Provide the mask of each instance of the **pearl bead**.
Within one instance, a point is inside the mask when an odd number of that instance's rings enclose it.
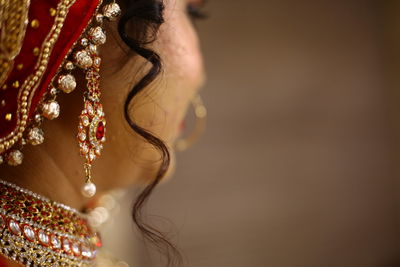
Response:
[[[33,145],[38,145],[43,143],[44,139],[44,131],[39,128],[35,127],[31,129],[30,129],[27,136],[28,140],[29,143]]]
[[[94,183],[90,182],[89,183],[85,183],[85,185],[83,186],[81,191],[82,195],[88,198],[93,197],[96,193],[96,187]]]
[[[58,80],[58,83],[59,87],[63,92],[68,93],[72,92],[76,87],[76,81],[74,76],[70,74],[65,74],[67,75],[61,75]]]
[[[83,50],[76,52],[74,57],[75,59],[75,63],[80,67],[84,69],[91,67],[93,63],[93,61],[88,52],[84,50]]]
[[[42,108],[43,114],[43,116],[47,118],[48,119],[54,119],[58,117],[60,112],[60,107],[58,103],[56,101],[52,100],[50,101],[45,103]]]
[[[100,26],[96,26],[98,27],[91,28],[88,33],[92,42],[96,45],[101,45],[105,43],[106,41],[106,36],[103,30]]]
[[[104,16],[108,18],[111,21],[117,20],[115,19],[121,14],[121,10],[118,4],[116,3],[110,3],[112,4],[105,5],[103,8],[103,12]]]
[[[16,166],[21,164],[23,160],[23,153],[18,150],[12,150],[8,155],[7,159],[8,164],[12,166]]]

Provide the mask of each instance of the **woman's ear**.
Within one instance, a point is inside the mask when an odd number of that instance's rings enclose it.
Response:
[[[132,51],[123,41],[120,36],[118,32],[118,22],[114,21],[109,23],[105,25],[105,30],[107,34],[107,42],[101,46],[100,51],[102,58],[103,71],[105,75],[114,75],[122,69],[129,63],[132,58]]]

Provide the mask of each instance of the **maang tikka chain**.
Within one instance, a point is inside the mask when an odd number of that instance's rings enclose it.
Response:
[[[104,44],[106,40],[105,30],[101,27],[104,19],[112,21],[116,19],[121,13],[120,6],[114,2],[104,6],[101,13],[96,14],[95,20],[98,25],[90,28],[85,36],[81,39],[79,44],[81,48],[76,51],[73,55],[75,65],[84,69],[87,89],[84,94],[84,106],[79,119],[77,139],[79,143],[80,153],[85,159],[84,167],[85,175],[85,183],[81,191],[84,197],[91,197],[95,195],[96,191],[96,186],[92,181],[91,170],[93,162],[101,153],[105,139],[106,125],[105,116],[100,99],[101,94],[99,85],[100,81],[100,69],[101,59],[98,54],[98,46]]]

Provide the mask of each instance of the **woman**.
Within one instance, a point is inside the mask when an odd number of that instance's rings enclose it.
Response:
[[[118,2],[93,0],[0,0],[0,112],[1,192],[0,217],[2,266],[90,266],[94,264],[97,249],[101,244],[100,238],[87,222],[85,215],[81,213],[95,197],[111,189],[124,187],[144,181],[148,184],[135,202],[133,218],[138,227],[147,238],[174,251],[174,247],[161,235],[141,221],[140,210],[147,197],[162,178],[169,175],[173,163],[172,148],[179,134],[184,116],[189,103],[203,83],[203,68],[197,37],[190,18],[202,17],[198,10],[204,3],[200,0],[122,0]]]

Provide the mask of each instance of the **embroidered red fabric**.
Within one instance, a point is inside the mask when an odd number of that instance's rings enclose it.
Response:
[[[39,56],[32,51],[37,48],[42,49],[44,42],[55,22],[54,12],[60,4],[67,0],[31,0],[29,8],[28,23],[23,41],[22,47],[19,54],[15,57],[13,67],[4,82],[0,84],[0,101],[2,102],[0,106],[0,145],[2,140],[16,130],[17,124],[17,115],[20,107],[22,86],[25,80],[34,73],[35,67],[38,63]],[[73,3],[69,8],[59,36],[52,49],[48,64],[42,78],[36,82],[37,88],[34,93],[29,96],[30,106],[29,110],[28,123],[48,89],[49,85],[62,64],[65,57],[71,50],[74,44],[79,38],[88,25],[101,0],[69,0]],[[30,26],[33,20],[37,20],[39,27],[34,27]],[[18,81],[19,87],[13,86],[14,81]],[[6,116],[7,114],[11,114],[11,119]],[[19,64],[22,68],[16,68]]]

